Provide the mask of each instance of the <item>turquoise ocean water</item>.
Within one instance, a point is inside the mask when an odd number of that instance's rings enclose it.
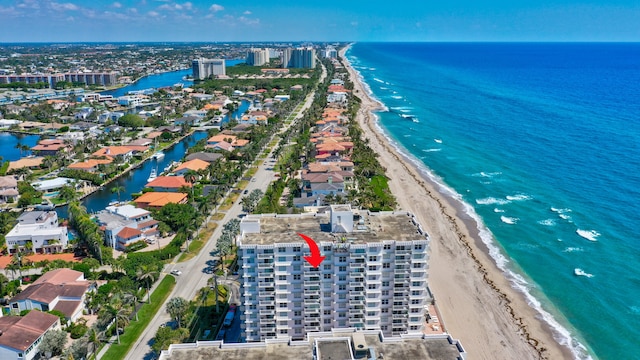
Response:
[[[514,287],[526,293],[530,303],[555,330],[555,339],[571,348],[576,358],[640,359],[640,233],[636,230],[640,217],[640,44],[574,43],[455,43],[356,43],[346,54],[375,97],[385,105],[386,111],[378,113],[382,129],[398,147],[466,204],[469,213],[481,219],[486,227],[481,233],[498,265],[507,271]]]

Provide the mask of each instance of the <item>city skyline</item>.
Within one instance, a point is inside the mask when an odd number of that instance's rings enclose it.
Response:
[[[225,1],[124,0],[86,3],[78,0],[0,0],[0,42],[166,42],[303,41],[640,41],[640,31],[635,21],[640,17],[640,4],[629,0],[616,0],[605,3],[575,3],[565,0],[547,0],[525,5],[499,1],[477,3],[463,0],[457,0],[446,4],[434,3],[420,4],[405,2],[395,3],[393,7],[382,1],[354,2],[337,7],[316,1],[309,1],[302,4],[263,3],[255,1],[236,3]]]

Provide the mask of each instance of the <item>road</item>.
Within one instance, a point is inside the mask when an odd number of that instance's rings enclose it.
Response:
[[[198,290],[206,286],[212,275],[212,268],[206,263],[213,258],[211,253],[215,251],[217,240],[222,233],[223,225],[232,219],[237,218],[242,212],[241,195],[238,199],[226,213],[223,219],[219,221],[219,225],[197,256],[183,263],[172,263],[165,266],[162,277],[174,270],[179,270],[183,273],[178,279],[177,283],[167,300],[176,297],[180,297],[190,300],[194,298]],[[151,349],[150,345],[158,328],[164,323],[170,321],[170,317],[166,312],[163,305],[126,356],[126,360],[154,359],[155,355]],[[258,188],[265,193],[268,186],[275,178],[275,173],[273,169],[273,163],[270,152],[266,160],[258,169],[253,179],[249,183],[246,189],[250,192]],[[315,95],[315,90],[307,95],[303,106],[296,115],[295,120],[285,126],[281,133],[286,131],[311,105]],[[319,82],[323,81],[326,76],[326,69],[322,65],[322,72]]]

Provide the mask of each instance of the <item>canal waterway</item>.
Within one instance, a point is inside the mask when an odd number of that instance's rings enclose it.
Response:
[[[151,89],[156,89],[171,86],[178,83],[182,83],[184,87],[190,87],[194,81],[182,79],[186,76],[194,74],[193,73],[191,68],[182,70],[173,71],[150,75],[146,76],[131,84],[124,87],[112,90],[101,92],[101,94],[117,97],[127,95],[128,92],[133,91],[137,91]],[[227,66],[233,66],[240,63],[242,63],[246,60],[238,59],[231,60],[225,60]]]
[[[15,161],[20,159],[20,158],[31,154],[31,152],[18,149],[15,145],[19,144],[25,145],[30,148],[36,145],[40,137],[39,135],[29,135],[13,133],[0,133],[0,155],[4,161]]]

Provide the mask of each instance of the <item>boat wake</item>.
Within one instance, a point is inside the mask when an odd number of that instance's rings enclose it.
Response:
[[[581,269],[579,268],[575,268],[574,270],[574,274],[577,276],[583,276],[589,278],[591,278],[595,276],[592,274],[587,273]]]

